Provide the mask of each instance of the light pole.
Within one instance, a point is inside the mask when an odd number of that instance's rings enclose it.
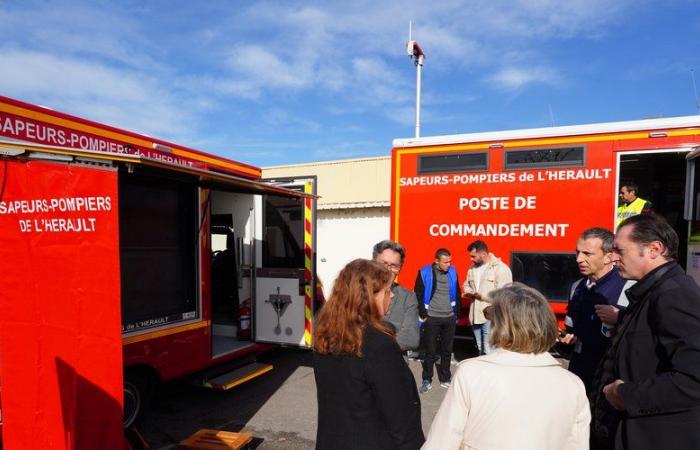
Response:
[[[415,125],[415,136],[416,138],[420,137],[420,112],[421,90],[421,78],[422,68],[425,57],[425,55],[417,42],[411,39],[412,22],[409,22],[409,40],[406,47],[407,55],[413,60],[416,67],[416,102]]]

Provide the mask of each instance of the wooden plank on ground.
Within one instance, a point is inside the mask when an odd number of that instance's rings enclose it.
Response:
[[[180,445],[191,450],[237,450],[245,448],[246,445],[252,441],[252,435],[248,433],[239,433],[215,430],[207,429],[202,429],[180,442]]]

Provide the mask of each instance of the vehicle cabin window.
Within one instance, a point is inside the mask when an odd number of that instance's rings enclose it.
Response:
[[[535,253],[525,252],[519,253],[513,252],[511,256],[511,267],[514,281],[519,281],[541,292],[547,300],[557,302],[568,302],[570,288],[573,282],[581,277],[576,262],[576,257],[574,253]]]
[[[504,157],[504,170],[557,167],[564,167],[585,166],[585,147],[581,146],[575,147],[549,148],[512,150],[506,150]]]
[[[198,305],[196,293],[197,227],[197,190],[194,184],[171,179],[121,172],[119,178],[120,253],[122,304],[122,330],[126,332],[155,327],[176,321],[186,320],[198,317]]]
[[[435,173],[443,173],[466,172],[484,171],[488,170],[488,152],[466,152],[455,154],[456,153],[431,155],[420,155],[418,158],[418,174]]]
[[[304,268],[304,231],[303,200],[299,198],[294,198],[266,195],[264,207],[263,267],[270,268]]]

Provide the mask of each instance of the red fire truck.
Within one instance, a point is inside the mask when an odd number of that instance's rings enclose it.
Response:
[[[225,390],[269,371],[273,367],[255,362],[255,355],[274,344],[307,347],[311,345],[311,324],[315,294],[315,179],[262,180],[259,168],[5,97],[0,97],[0,216],[6,240],[3,248],[14,245],[13,253],[1,254],[3,275],[3,286],[31,286],[40,275],[43,283],[65,268],[44,266],[37,258],[27,262],[22,273],[15,266],[24,264],[23,255],[42,246],[49,258],[64,251],[67,260],[86,267],[57,279],[51,289],[53,307],[70,291],[72,298],[84,296],[83,305],[114,303],[122,328],[124,425],[129,426],[142,415],[155,384],[195,374],[201,385]],[[83,261],[90,250],[100,246],[115,246],[116,259]],[[3,383],[15,374],[3,357]],[[104,318],[85,316],[77,326]],[[96,194],[84,186],[88,185],[103,189]],[[3,351],[12,352],[16,346],[6,343]],[[45,314],[61,314],[45,306]],[[102,232],[101,240],[90,240]],[[72,325],[73,317],[64,318]]]
[[[673,225],[681,239],[681,264],[700,281],[700,248],[696,248],[693,239],[700,230],[698,186],[695,157],[700,146],[700,116],[685,117],[418,138],[394,140],[392,154],[391,235],[407,247],[407,260],[403,271],[410,277],[423,265],[433,261],[435,250],[443,246],[451,251],[462,281],[470,264],[466,248],[473,240],[484,240],[492,252],[510,266],[515,279],[540,290],[551,302],[556,313],[564,312],[570,285],[579,276],[574,250],[578,234],[595,225],[613,230],[620,183],[635,182],[639,187],[639,196],[653,203],[653,209]]]

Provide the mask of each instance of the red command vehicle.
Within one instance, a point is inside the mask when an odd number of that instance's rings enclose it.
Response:
[[[555,312],[561,314],[565,310],[570,284],[579,277],[574,252],[577,236],[587,228],[597,226],[613,230],[620,183],[633,182],[639,186],[639,196],[654,203],[653,208],[673,225],[681,239],[680,263],[700,281],[700,249],[695,248],[693,236],[700,231],[698,185],[695,157],[700,144],[700,116],[469,134],[394,140],[392,156],[391,236],[406,246],[408,255],[404,270],[405,282],[411,284],[417,269],[433,261],[436,248],[449,248],[462,282],[470,265],[466,247],[479,238],[511,268],[515,279],[540,290],[551,302]]]
[[[124,420],[127,427],[141,416],[156,383],[197,374],[202,385],[225,390],[268,371],[273,367],[255,362],[255,355],[275,344],[310,347],[315,285],[315,179],[261,180],[259,168],[4,97],[0,97],[0,155],[8,172],[20,167],[29,171],[37,162],[60,171],[77,168],[116,176],[118,192],[117,199],[86,199],[96,209],[118,204],[119,266],[105,268],[119,273],[124,377]],[[49,217],[52,211],[71,208],[71,199],[61,199],[61,184],[56,184],[53,198],[21,203],[5,198],[5,212],[28,214],[19,225],[33,223],[52,232],[91,231],[94,221]]]

